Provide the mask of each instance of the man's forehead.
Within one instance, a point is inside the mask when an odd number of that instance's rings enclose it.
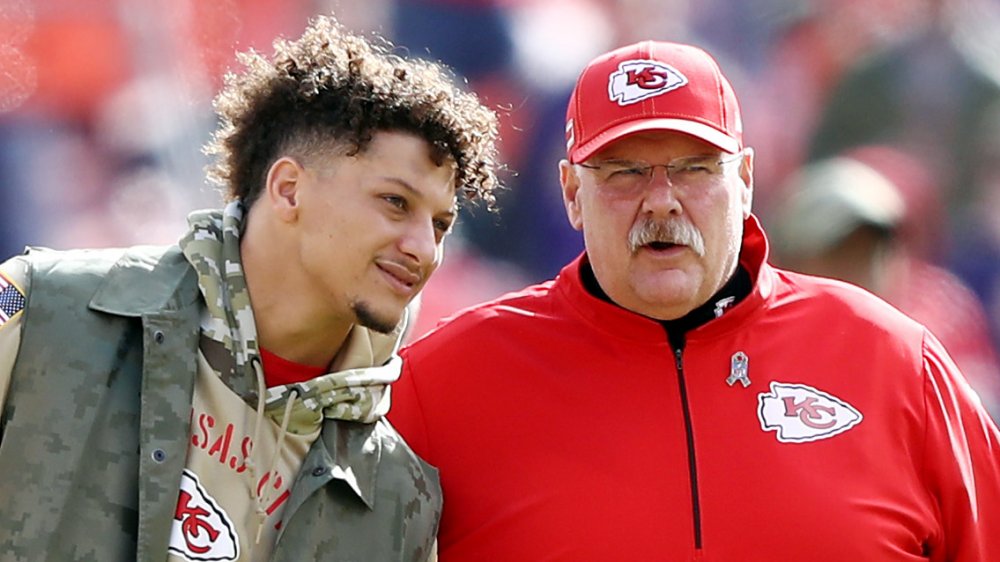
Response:
[[[645,131],[635,133],[610,143],[594,154],[593,159],[626,158],[631,154],[636,154],[646,152],[671,152],[674,156],[697,155],[717,155],[723,153],[718,147],[686,134],[665,130]]]

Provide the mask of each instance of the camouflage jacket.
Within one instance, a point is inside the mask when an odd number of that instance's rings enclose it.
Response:
[[[31,283],[19,350],[0,424],[0,561],[164,561],[190,435],[190,419],[202,303],[194,271],[177,248],[140,247],[129,250],[31,251]],[[437,529],[442,500],[436,471],[413,454],[385,420],[369,424],[328,419],[306,457],[293,486],[271,559],[275,561],[416,561],[428,558]],[[352,474],[358,485],[357,492],[343,481],[343,474]]]

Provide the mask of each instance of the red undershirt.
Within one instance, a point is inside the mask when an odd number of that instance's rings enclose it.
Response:
[[[313,379],[328,372],[326,366],[314,366],[301,364],[290,361],[261,348],[260,352],[263,368],[265,381],[267,388],[283,385],[293,384]]]

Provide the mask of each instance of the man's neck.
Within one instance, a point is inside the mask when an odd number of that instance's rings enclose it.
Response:
[[[241,257],[257,330],[259,345],[290,361],[310,365],[328,365],[346,341],[353,326],[352,319],[338,319],[324,313],[325,307],[316,306],[298,265],[288,263],[289,256],[298,255],[281,246],[276,235],[266,232],[265,225],[249,221],[241,242]]]

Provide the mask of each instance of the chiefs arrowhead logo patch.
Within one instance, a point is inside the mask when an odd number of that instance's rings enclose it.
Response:
[[[859,424],[864,416],[851,405],[835,396],[803,384],[795,384],[772,381],[770,385],[770,392],[758,394],[758,415],[763,431],[776,431],[776,438],[782,443],[799,443],[826,439],[844,432]]]
[[[609,76],[608,90],[610,99],[617,102],[621,106],[632,104],[654,96],[660,95],[686,85],[688,81],[686,77],[674,68],[657,61],[645,60],[628,60],[619,64],[618,70]]]
[[[195,474],[186,468],[182,474],[179,497],[172,528],[169,546],[169,552],[190,561],[236,561],[239,557],[239,543],[234,526],[228,515],[206,491]]]

